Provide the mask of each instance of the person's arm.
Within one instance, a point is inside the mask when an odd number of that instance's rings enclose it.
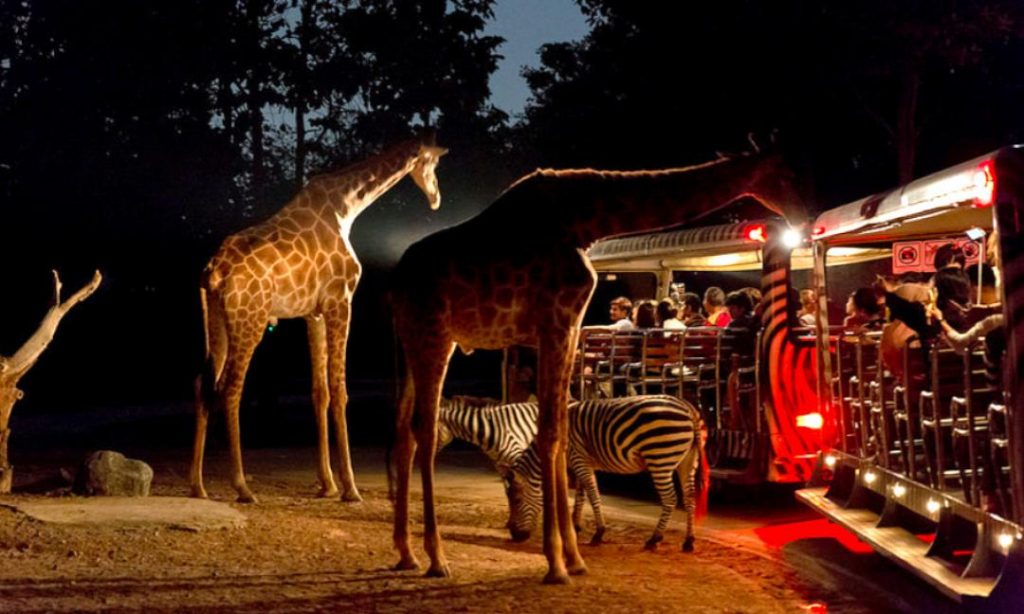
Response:
[[[923,304],[907,300],[899,296],[892,292],[885,292],[885,301],[890,313],[891,319],[896,319],[901,321],[916,332],[920,336],[927,336],[923,333],[930,327],[926,318],[925,308]]]
[[[1003,325],[1003,314],[996,314],[988,317],[977,323],[962,334],[949,324],[942,315],[940,310],[935,309],[932,315],[938,320],[949,343],[957,352],[963,354],[980,338],[986,335],[993,330]]]

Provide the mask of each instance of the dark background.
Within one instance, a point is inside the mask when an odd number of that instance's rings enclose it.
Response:
[[[27,394],[14,413],[14,431],[38,420],[74,424],[76,416],[186,413],[203,352],[197,287],[201,269],[223,238],[272,214],[310,174],[356,161],[428,124],[451,151],[438,168],[443,208],[432,213],[411,182],[404,182],[358,218],[351,236],[366,270],[356,295],[347,366],[356,419],[373,422],[370,431],[354,425],[354,437],[374,441],[390,411],[395,359],[387,301],[388,271],[411,241],[478,213],[515,178],[537,167],[664,168],[703,162],[722,152],[749,150],[748,133],[765,142],[772,133],[801,176],[809,201],[820,211],[1018,141],[1024,136],[1024,6],[1020,2],[936,1],[640,3],[623,0],[578,0],[592,29],[583,41],[543,46],[541,67],[525,71],[533,96],[523,115],[512,118],[489,102],[488,78],[496,67],[500,39],[482,34],[493,4],[490,0],[346,1],[299,0],[34,2],[0,0],[0,225],[5,267],[0,293],[0,355],[10,355],[36,327],[50,300],[50,269],[59,269],[68,294],[87,282],[95,268],[105,274],[101,290],[66,316],[51,347],[20,384]],[[286,322],[265,337],[249,374],[243,430],[249,443],[262,437],[252,424],[265,424],[269,445],[281,415],[308,422],[309,363],[303,323]],[[456,357],[448,386],[454,392],[494,393],[501,356]],[[156,436],[184,443],[192,435],[180,420]],[[591,320],[603,318],[607,306],[597,300]]]

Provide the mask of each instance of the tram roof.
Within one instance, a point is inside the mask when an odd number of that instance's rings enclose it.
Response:
[[[779,220],[757,220],[741,223],[682,229],[604,239],[597,242],[588,250],[588,255],[595,268],[600,271],[638,271],[675,270],[732,272],[761,269],[764,241],[752,238],[769,231],[771,222],[785,223]],[[830,265],[890,257],[890,251],[852,248],[846,253],[831,254]],[[791,267],[797,271],[811,268],[813,260],[809,248],[797,248],[792,251]]]
[[[899,188],[857,200],[822,213],[813,224],[814,240],[832,244],[878,242],[917,237],[943,236],[960,232],[972,227],[992,228],[991,205],[994,201],[996,187],[995,160],[1002,155],[1020,155],[1024,150],[1022,144],[1003,148],[913,181]]]

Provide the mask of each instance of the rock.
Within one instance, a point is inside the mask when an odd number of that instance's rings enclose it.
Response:
[[[124,455],[113,451],[106,450],[93,453],[87,458],[78,474],[74,490],[77,494],[109,496],[148,496],[153,475],[153,470],[149,465],[139,460],[127,459]]]

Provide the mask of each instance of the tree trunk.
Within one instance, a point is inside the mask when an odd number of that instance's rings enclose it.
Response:
[[[916,161],[916,144],[917,138],[915,117],[916,117],[917,102],[920,86],[920,77],[916,70],[910,69],[906,73],[901,82],[901,87],[896,129],[896,145],[900,186],[909,183],[914,177]]]
[[[18,380],[33,366],[52,340],[63,317],[73,307],[90,296],[98,287],[103,278],[97,270],[92,280],[66,301],[61,302],[61,284],[58,273],[54,270],[54,293],[53,304],[44,316],[38,328],[21,347],[10,357],[0,356],[0,493],[10,493],[13,481],[13,467],[9,464],[8,445],[10,435],[9,422],[14,403],[22,398],[23,394],[17,387]]]
[[[295,171],[294,180],[296,184],[296,188],[300,189],[304,183],[307,149],[305,141],[305,111],[303,102],[299,101],[296,106],[295,113],[296,134],[295,157]]]

